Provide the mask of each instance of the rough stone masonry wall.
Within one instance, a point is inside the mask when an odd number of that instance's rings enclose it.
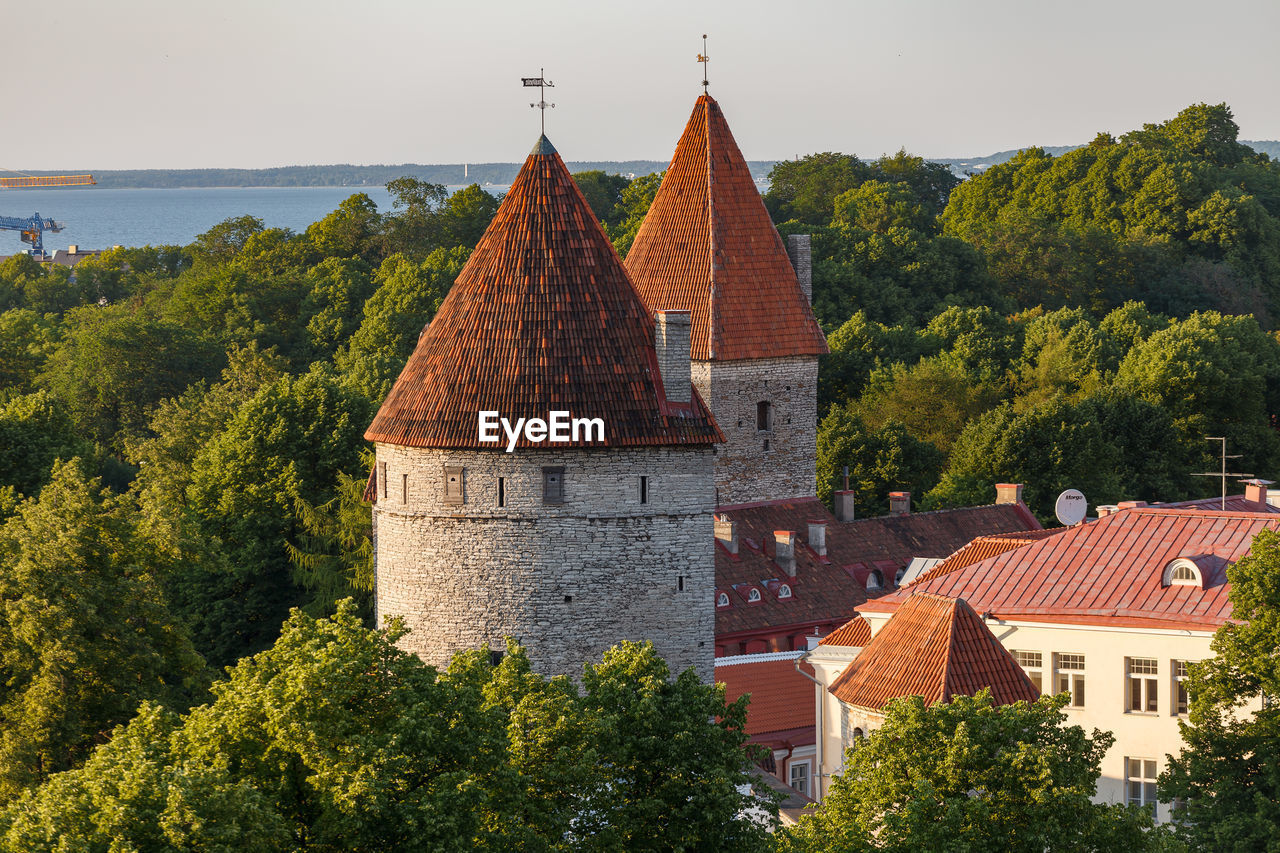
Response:
[[[693,384],[709,404],[727,442],[716,447],[715,478],[720,506],[779,499],[813,496],[816,492],[816,390],[819,359],[810,355],[781,358],[718,362],[696,361],[692,363]],[[757,404],[765,400],[773,404],[771,429],[763,432],[757,428]]]
[[[712,456],[710,448],[486,452],[410,448],[381,444],[376,447],[379,481],[375,506],[377,617],[400,616],[411,630],[398,644],[434,665],[445,666],[456,651],[479,648],[503,649],[506,635],[523,643],[537,672],[580,677],[584,663],[599,662],[604,651],[624,640],[651,640],[675,673],[692,666],[703,681],[712,679],[714,648],[714,562]],[[543,465],[564,467],[564,504],[543,504]],[[464,467],[465,504],[445,503],[444,467]],[[648,503],[640,503],[640,478],[648,477]],[[498,478],[504,479],[505,506],[498,507]]]

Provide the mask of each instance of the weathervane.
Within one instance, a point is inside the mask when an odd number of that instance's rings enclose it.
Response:
[[[706,95],[709,84],[707,70],[707,65],[709,57],[706,53],[706,47],[707,35],[703,34],[702,38],[704,43],[703,52],[698,54],[698,62],[703,64],[704,70],[703,74],[704,78],[702,83]]]
[[[545,100],[545,87],[554,87],[554,82],[545,79],[545,69],[540,68],[540,76],[531,78],[521,78],[524,87],[536,87],[540,89],[540,94],[538,102],[530,104],[531,108],[538,108],[541,113],[541,127],[543,135],[545,135],[545,111],[548,107],[552,108],[556,107],[554,103],[547,103]]]
[[[1226,437],[1205,436],[1205,440],[1212,441],[1218,441],[1222,442],[1221,461],[1221,472],[1191,474],[1191,476],[1213,477],[1221,479],[1222,486],[1221,509],[1226,511],[1227,477],[1252,478],[1253,474],[1230,472],[1226,471],[1227,459],[1241,459],[1241,455],[1227,455],[1226,450]]]

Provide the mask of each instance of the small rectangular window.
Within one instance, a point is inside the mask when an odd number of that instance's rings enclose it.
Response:
[[[1132,805],[1148,808],[1154,817],[1156,808],[1157,796],[1156,788],[1157,774],[1157,762],[1151,759],[1135,758],[1126,758],[1126,786],[1127,802]]]
[[[648,476],[640,476],[639,494],[640,504],[648,504]]]
[[[380,461],[378,468],[378,478],[380,486],[381,497],[385,499],[388,497],[387,463]]]
[[[1082,708],[1085,704],[1085,658],[1084,654],[1066,653],[1056,653],[1054,657],[1057,680],[1056,687],[1056,693],[1068,693],[1070,697],[1067,707]]]
[[[402,487],[401,492],[402,504],[407,504],[408,500],[408,476],[407,473],[402,475]]]
[[[802,762],[791,762],[789,770],[789,783],[791,787],[802,794],[808,795],[810,766],[808,761]]]
[[[1043,672],[1042,653],[1037,651],[1014,651],[1013,654],[1017,662],[1024,670],[1036,688],[1038,692],[1043,692]]]
[[[1158,663],[1155,659],[1137,658],[1126,658],[1126,712],[1153,713],[1158,712]]]
[[[680,593],[685,591],[685,576],[679,574],[677,581],[677,589]]]
[[[564,466],[548,466],[543,468],[543,504],[562,504],[564,500]]]
[[[499,476],[497,484],[497,507],[505,507],[505,478]]]
[[[758,431],[767,431],[771,429],[772,423],[772,404],[767,401],[760,401],[757,405],[757,427]]]
[[[445,465],[444,470],[445,492],[444,503],[448,505],[461,505],[465,503],[465,469],[461,466],[451,466]]]

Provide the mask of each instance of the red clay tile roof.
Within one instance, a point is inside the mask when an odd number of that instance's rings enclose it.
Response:
[[[1269,513],[1198,512],[1160,507],[1130,509],[1066,530],[1058,534],[883,597],[858,608],[862,612],[894,612],[913,590],[962,597],[978,610],[1008,620],[1212,631],[1226,622],[1231,613],[1225,567],[1249,552],[1253,537],[1262,529],[1280,529],[1280,515]],[[1204,586],[1162,586],[1164,567],[1180,556],[1194,560],[1204,573]]]
[[[660,187],[625,261],[627,269],[649,308],[691,310],[693,360],[729,360],[826,354],[827,344],[800,287],[783,244],[717,102],[705,94],[697,102]]]
[[[1066,527],[988,535],[976,538],[916,578],[909,586],[930,579],[938,577],[1008,551],[1017,549],[1046,537],[1062,532]]]
[[[665,399],[656,358],[653,318],[629,281],[619,259],[558,154],[544,136],[526,161],[494,217],[365,435],[367,440],[419,447],[459,447],[502,450],[506,444],[479,443],[477,419],[479,410],[495,410],[514,423],[517,418],[546,418],[550,410],[568,410],[573,417],[605,419],[605,446],[703,444],[724,440],[706,406],[694,391],[691,404],[674,404]],[[521,436],[518,446],[546,448]]]
[[[871,632],[869,623],[860,616],[856,616],[843,625],[820,640],[818,645],[858,647],[864,646],[871,640]]]
[[[795,671],[795,655],[786,658],[738,663],[733,657],[717,658],[714,673],[715,681],[726,686],[726,700],[732,702],[745,693],[751,693],[746,730],[753,740],[766,739],[768,735],[795,729],[807,729],[809,734],[798,733],[791,741],[797,745],[815,743],[815,701],[814,684]],[[811,665],[802,662],[801,668],[811,676],[815,673]]]
[[[949,701],[954,695],[972,695],[989,686],[994,702],[1004,705],[1022,700],[1034,702],[1040,692],[966,601],[918,592],[911,595],[828,690],[843,702],[880,711],[891,699],[919,695],[928,703]]]
[[[866,579],[874,571],[880,571],[886,588],[891,590],[897,570],[905,568],[913,557],[948,555],[976,536],[1040,528],[1034,516],[1019,504],[1000,504],[839,522],[816,497],[720,507],[717,514],[736,523],[740,549],[734,556],[719,542],[716,547],[716,588],[728,594],[730,606],[716,609],[716,637],[793,626],[802,631],[804,626],[831,622],[844,623],[867,599]],[[796,531],[796,576],[792,579],[775,561],[774,530]],[[807,544],[809,521],[826,522],[827,556],[819,557]],[[786,582],[793,593],[790,598],[778,598],[770,581]],[[761,590],[761,602],[750,604],[747,600],[751,587]]]
[[[1267,503],[1249,500],[1243,495],[1227,495],[1225,512],[1255,512],[1280,514],[1280,509]],[[1213,497],[1194,500],[1158,504],[1162,508],[1172,508],[1188,510],[1211,511],[1223,511],[1223,502],[1221,497]]]

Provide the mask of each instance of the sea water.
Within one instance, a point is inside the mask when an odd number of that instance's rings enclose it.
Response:
[[[27,218],[37,213],[43,218],[51,218],[65,226],[61,233],[44,232],[44,245],[47,253],[76,244],[80,250],[108,249],[113,246],[186,245],[213,226],[229,218],[248,214],[262,219],[266,227],[286,228],[299,232],[336,209],[343,200],[356,193],[366,193],[383,213],[391,211],[392,199],[384,186],[364,187],[284,187],[136,189],[73,188],[17,190],[0,190],[0,216]],[[0,256],[14,254],[30,248],[19,240],[19,231],[0,230]],[[499,193],[507,187],[485,187]],[[462,187],[449,187],[450,193]]]

